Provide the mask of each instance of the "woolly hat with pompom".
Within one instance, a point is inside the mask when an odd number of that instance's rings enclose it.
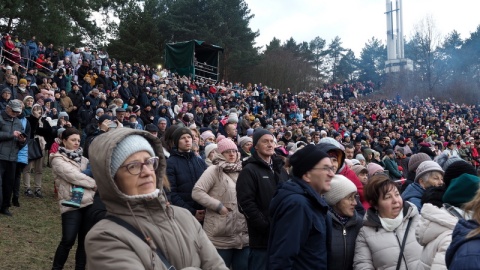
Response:
[[[229,150],[238,150],[237,145],[231,140],[222,135],[220,135],[219,137],[218,135],[217,142],[218,152],[221,154]]]

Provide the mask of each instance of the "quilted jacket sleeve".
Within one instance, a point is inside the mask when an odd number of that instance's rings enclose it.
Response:
[[[51,162],[52,168],[54,173],[70,184],[83,187],[92,189],[96,188],[96,183],[94,179],[80,172],[79,168],[72,163],[64,159],[67,157],[63,157],[59,154],[52,156]]]

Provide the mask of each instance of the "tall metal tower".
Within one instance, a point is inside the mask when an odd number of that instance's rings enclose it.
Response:
[[[403,15],[402,0],[395,0],[396,5],[394,9],[392,0],[386,0],[386,10],[387,36],[387,50],[386,73],[397,72],[403,70],[413,70],[413,62],[409,59],[404,58],[404,47],[403,24]],[[395,22],[394,19],[394,13],[395,15]]]

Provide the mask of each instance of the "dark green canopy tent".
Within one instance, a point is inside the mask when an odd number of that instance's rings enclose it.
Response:
[[[212,79],[216,81],[218,80],[219,52],[224,52],[222,47],[197,40],[192,40],[190,41],[171,43],[167,43],[165,53],[165,68],[169,69],[172,72],[177,73],[182,76],[184,75],[193,78],[193,79],[198,78]]]

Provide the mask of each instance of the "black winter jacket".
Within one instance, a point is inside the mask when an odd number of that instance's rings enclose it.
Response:
[[[271,201],[277,189],[277,185],[288,180],[288,175],[286,171],[283,167],[283,162],[279,157],[273,156],[272,159],[273,171],[269,165],[258,156],[258,153],[254,152],[250,158],[243,162],[243,168],[239,175],[236,186],[239,211],[245,215],[247,222],[249,234],[249,244],[251,248],[257,248],[266,249],[268,244],[269,230],[270,226],[269,207]]]
[[[328,269],[343,270],[353,270],[353,262],[355,250],[355,242],[360,229],[363,225],[363,220],[362,216],[356,213],[354,217],[351,217],[345,225],[342,225],[336,216],[329,210],[329,214],[332,220],[332,232],[330,236],[328,255]]]
[[[168,179],[171,185],[171,189],[168,195],[171,199],[172,204],[178,206],[182,207],[190,211],[194,216],[197,210],[202,210],[205,208],[192,199],[192,191],[195,184],[202,174],[206,170],[207,166],[204,160],[197,156],[192,152],[179,152],[175,149],[171,152],[171,156],[167,160],[167,166],[166,170]]]

